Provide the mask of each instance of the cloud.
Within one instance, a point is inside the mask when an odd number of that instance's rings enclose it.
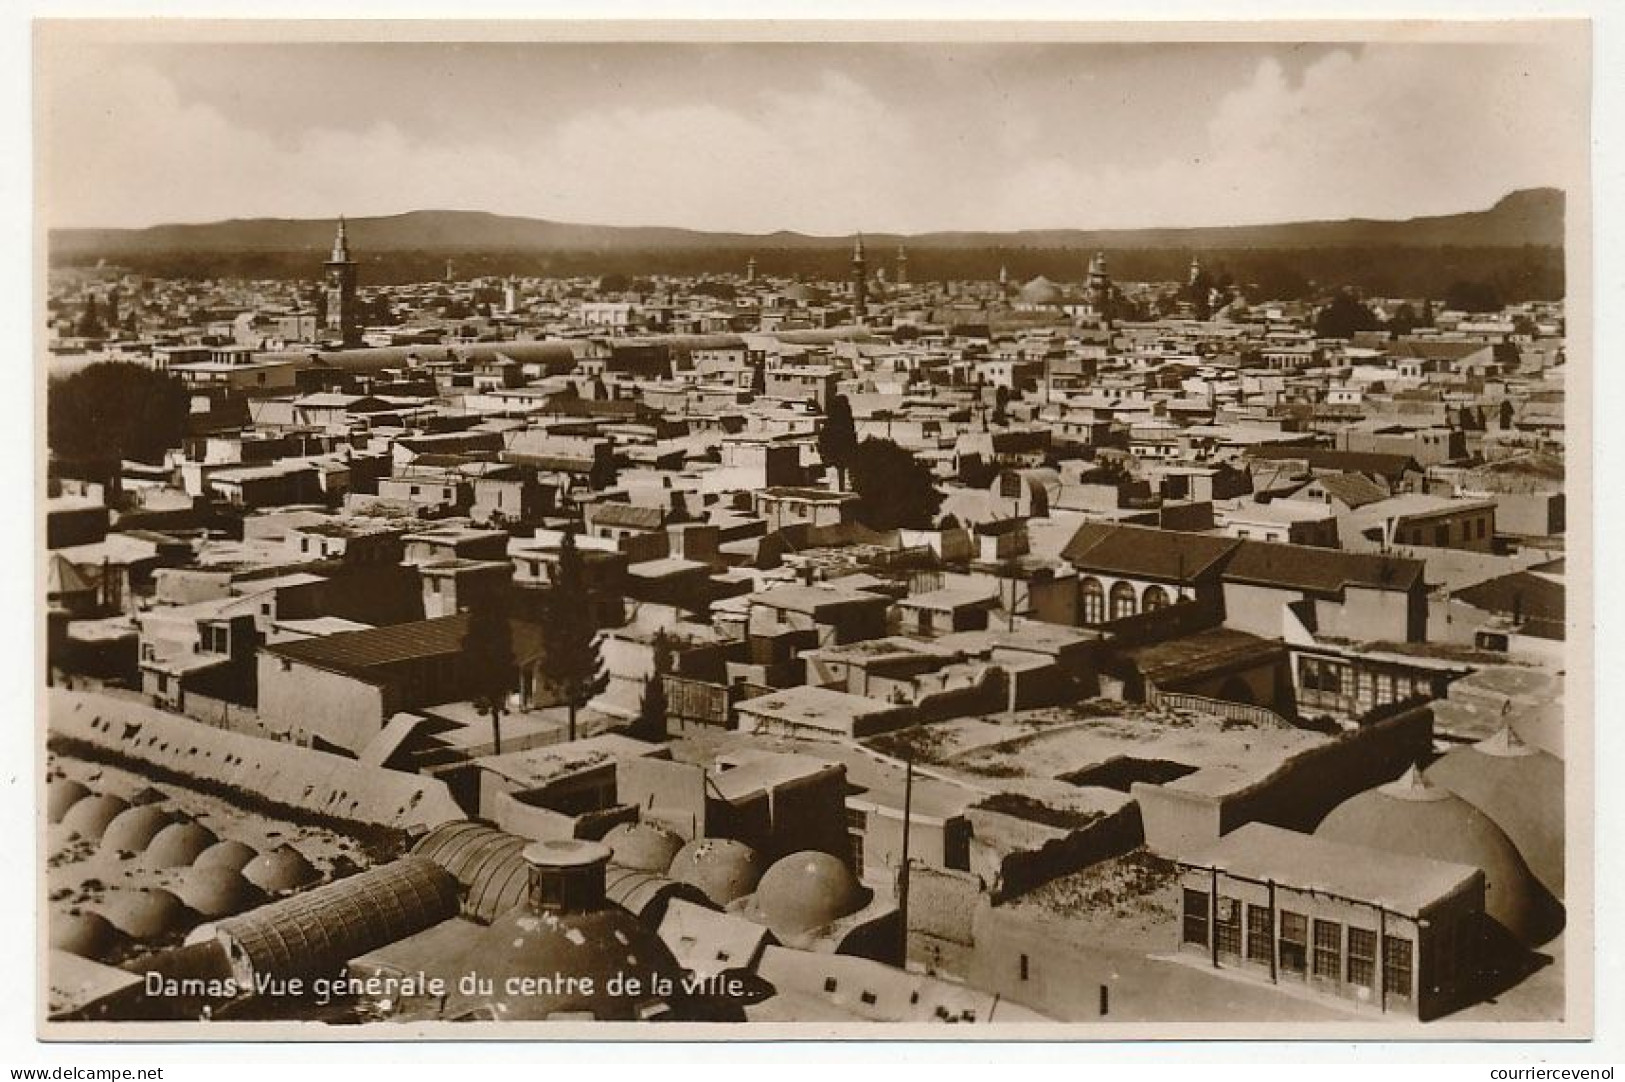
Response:
[[[49,57],[41,140],[43,201],[51,224],[131,225],[250,216],[367,215],[433,207],[479,209],[582,222],[821,232],[1220,224],[1356,215],[1398,217],[1483,207],[1512,188],[1560,182],[1580,146],[1560,122],[1583,100],[1583,80],[1537,48],[1441,46],[1332,50],[1290,73],[1268,52],[1228,86],[1206,86],[1174,60],[1101,65],[1050,58],[1053,69],[1026,79],[1019,50],[999,53],[1004,68],[921,65],[918,88],[828,53],[787,58],[782,80],[754,61],[724,79],[713,62],[697,75],[709,98],[672,76],[669,96],[608,77],[600,94],[573,91],[568,100],[526,82],[517,64],[458,97],[451,77],[432,126],[405,105],[392,111],[375,84],[384,68],[369,68],[367,88],[382,103],[371,113],[328,122],[299,105],[279,127],[264,123],[264,81],[279,77],[274,63],[244,64],[241,83],[256,88],[255,123],[233,112],[246,90],[178,91],[161,60],[131,52],[69,52]]]

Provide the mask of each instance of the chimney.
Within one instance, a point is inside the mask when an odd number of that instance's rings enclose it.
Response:
[[[533,913],[565,914],[594,911],[605,907],[605,874],[611,851],[599,843],[577,839],[554,839],[534,842],[524,848],[521,855],[528,867],[528,902]]]

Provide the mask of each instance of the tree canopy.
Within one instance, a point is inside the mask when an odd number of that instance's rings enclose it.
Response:
[[[859,496],[856,512],[858,519],[870,528],[880,530],[900,528],[927,529],[931,527],[944,496],[936,487],[931,471],[908,451],[890,440],[868,438],[858,446],[850,467],[853,488]]]
[[[182,383],[170,375],[128,362],[101,362],[89,366],[49,385],[47,412],[47,435],[49,447],[62,459],[112,465],[123,459],[160,463],[166,450],[180,445],[186,433],[191,398]]]
[[[564,533],[554,580],[545,605],[546,618],[542,626],[544,654],[541,665],[544,680],[551,690],[563,699],[568,709],[570,740],[576,737],[576,717],[578,709],[607,686],[607,674],[602,667],[590,593],[586,580],[584,562],[577,547],[574,528],[567,528]]]
[[[1315,326],[1317,337],[1349,339],[1357,332],[1378,329],[1380,321],[1373,311],[1363,303],[1350,291],[1345,290],[1338,293],[1316,316]]]
[[[844,486],[848,470],[858,446],[855,424],[848,399],[840,394],[830,399],[829,408],[818,433],[818,446],[821,457],[825,464],[836,468]]]
[[[512,628],[508,616],[505,593],[493,592],[482,597],[471,609],[461,645],[461,665],[472,702],[478,711],[491,719],[494,752],[501,754],[501,718],[506,711],[507,697],[519,687],[519,672],[513,649]]]

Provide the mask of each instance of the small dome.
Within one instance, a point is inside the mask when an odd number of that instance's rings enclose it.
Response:
[[[1508,726],[1496,735],[1471,746],[1453,749],[1428,769],[1429,780],[1475,806],[1505,832],[1539,881],[1558,898],[1564,893],[1565,811],[1563,762],[1547,752],[1527,744]]]
[[[697,888],[715,905],[724,906],[751,893],[761,878],[764,864],[752,848],[737,840],[701,838],[688,843],[681,848],[670,864],[668,873],[673,879]]]
[[[285,844],[271,852],[260,856],[245,867],[243,873],[248,880],[269,894],[276,894],[296,890],[321,878],[314,866],[293,846]]]
[[[664,988],[676,989],[682,970],[658,935],[616,906],[559,915],[534,912],[523,903],[479,931],[458,965],[480,974],[492,991],[470,995],[459,985],[444,1006],[444,1017],[452,1020],[469,1016],[498,1018],[505,1021],[533,1021],[584,1015],[598,1020],[637,1021],[643,1008],[672,998],[672,994],[655,991],[658,979]],[[576,983],[558,988],[536,987],[528,991],[515,991],[512,980],[545,978],[567,974]],[[612,981],[636,981],[642,995],[612,992]]]
[[[214,843],[200,853],[193,862],[194,868],[225,868],[233,871],[240,872],[259,855],[254,848],[240,841],[227,839]]]
[[[196,822],[175,822],[165,827],[154,837],[143,855],[143,862],[146,866],[156,868],[188,867],[217,840],[212,832]]]
[[[180,933],[185,930],[189,921],[186,907],[177,896],[166,890],[155,888],[130,889],[124,888],[110,892],[102,905],[102,914],[118,930],[136,941],[149,944]]]
[[[84,784],[69,778],[56,778],[49,782],[47,788],[47,800],[48,822],[59,823],[73,806],[81,800],[91,795],[91,790]]]
[[[62,824],[71,833],[92,841],[99,841],[112,821],[128,808],[128,804],[118,797],[106,794],[88,796],[73,805],[63,817]]]
[[[1018,296],[1023,303],[1038,305],[1053,305],[1061,303],[1063,296],[1061,289],[1052,281],[1041,275],[1034,278],[1021,287]]]
[[[1478,868],[1485,873],[1487,914],[1525,944],[1538,941],[1546,915],[1542,902],[1545,892],[1534,879],[1515,846],[1487,815],[1447,790],[1432,784],[1420,769],[1413,768],[1397,781],[1353,796],[1332,810],[1315,831],[1316,836],[1344,843]]]
[[[861,909],[868,902],[868,894],[844,862],[830,854],[818,851],[802,851],[785,857],[775,863],[762,878],[748,909],[748,915],[766,924],[782,942],[791,945],[809,934]]]
[[[644,871],[664,873],[683,846],[683,840],[675,833],[655,825],[638,822],[618,824],[603,837],[603,843],[610,848],[613,862],[626,868]]]
[[[264,901],[264,894],[239,872],[230,868],[217,866],[211,867],[193,866],[186,874],[180,890],[180,896],[187,906],[205,918],[216,919],[236,914],[254,907]]]
[[[101,838],[100,851],[113,856],[120,853],[143,853],[155,836],[172,822],[170,815],[157,805],[143,804],[129,808],[118,815],[107,827]]]
[[[106,962],[122,945],[123,936],[107,919],[95,912],[80,911],[52,914],[50,921],[50,947],[93,960]]]

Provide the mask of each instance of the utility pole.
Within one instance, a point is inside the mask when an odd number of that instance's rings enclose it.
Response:
[[[909,751],[905,757],[905,781],[901,867],[897,892],[901,931],[900,966],[906,971],[908,962],[909,920],[910,842],[912,819],[913,752]]]

